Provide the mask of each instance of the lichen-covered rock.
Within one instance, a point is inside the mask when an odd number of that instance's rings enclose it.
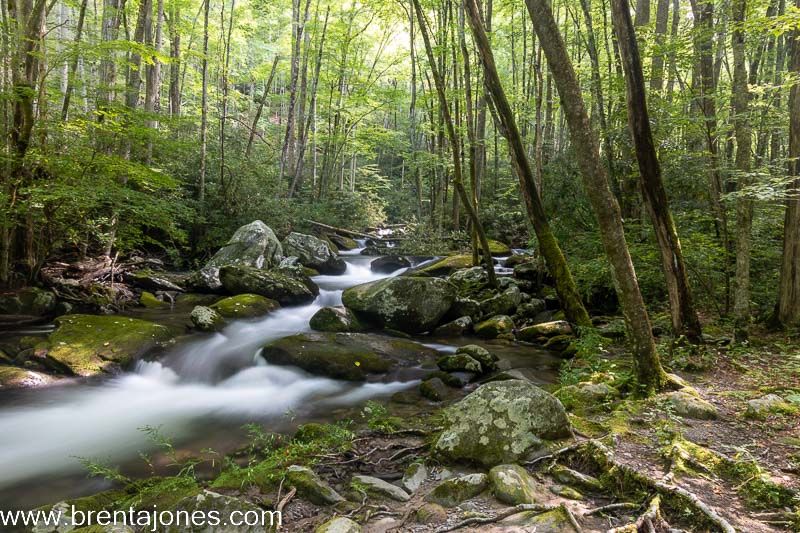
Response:
[[[488,478],[486,474],[479,473],[460,476],[445,480],[440,483],[430,492],[425,497],[425,501],[438,504],[447,508],[454,507],[465,501],[478,495],[488,488]]]
[[[327,236],[330,241],[334,244],[341,250],[351,250],[355,249],[359,247],[358,243],[353,239],[349,237],[344,236],[337,234],[328,234]]]
[[[549,487],[550,492],[556,495],[569,499],[579,501],[584,500],[584,496],[580,492],[573,488],[565,485],[554,484]]]
[[[760,398],[748,400],[744,415],[748,418],[760,420],[766,419],[769,415],[776,414],[792,414],[798,412],[798,408],[792,405],[780,396],[775,394],[768,394]]]
[[[439,524],[447,520],[447,512],[441,505],[434,503],[425,503],[416,510],[414,514],[415,523],[427,525]]]
[[[401,277],[388,278],[352,287],[345,290],[342,297],[344,305],[369,321],[377,323],[385,327],[409,333],[419,333],[427,331],[436,326],[453,303],[455,296],[455,288],[445,280],[435,278]]]
[[[448,276],[448,281],[454,285],[457,289],[459,296],[466,297],[478,297],[485,290],[489,288],[489,279],[484,266],[475,266],[468,268],[460,269],[455,271]]]
[[[243,522],[235,528],[237,533],[263,533],[269,526],[278,524],[278,516],[273,514],[273,524],[269,523],[270,514],[265,514],[261,508],[245,500],[206,490],[198,494],[185,499],[178,503],[172,510],[174,514],[181,513],[187,516],[212,516],[212,513],[219,517],[219,525],[211,525],[208,521],[198,525],[177,524],[165,528],[166,533],[226,533],[231,530],[229,524],[236,522]],[[245,517],[258,517],[268,519],[265,525],[259,519],[255,525],[246,525]]]
[[[424,463],[420,462],[414,462],[408,466],[404,472],[401,484],[406,491],[411,494],[415,493],[427,479],[428,475],[428,470]]]
[[[513,267],[513,274],[514,278],[527,281],[538,282],[547,276],[545,267],[537,262],[531,261],[519,264]]]
[[[564,335],[573,335],[573,330],[569,322],[558,320],[533,325],[520,329],[518,333],[519,340],[530,341],[535,341],[544,338],[544,339]]]
[[[310,320],[310,326],[313,330],[325,332],[357,332],[366,329],[360,322],[354,313],[350,310],[343,306],[337,306],[335,307],[324,307],[315,313]]]
[[[424,380],[419,387],[420,394],[424,397],[432,401],[437,402],[444,400],[445,398],[449,396],[450,390],[440,377],[435,377],[433,378]]]
[[[305,266],[316,270],[322,274],[340,274],[344,273],[346,269],[346,265],[344,261],[338,258],[327,242],[314,236],[293,232],[283,240],[283,249],[285,254],[298,257],[300,263]]]
[[[223,328],[225,324],[225,319],[216,311],[210,307],[202,306],[195,306],[190,315],[190,319],[195,328],[201,331],[208,332],[212,332],[217,331]]]
[[[276,301],[260,295],[252,294],[240,294],[235,296],[225,298],[215,303],[209,307],[225,318],[240,319],[252,318],[265,315],[279,308],[280,304]]]
[[[416,365],[424,359],[434,357],[437,352],[410,340],[360,333],[343,333],[311,332],[286,337],[276,340],[263,348],[262,355],[268,362],[275,364],[297,366],[311,373],[344,380],[363,381],[371,374],[382,374],[395,367]]]
[[[556,439],[570,436],[570,425],[564,408],[557,398],[529,382],[518,380],[507,380],[484,384],[459,402],[444,411],[444,429],[434,445],[434,453],[447,460],[476,462],[489,466],[516,462],[543,447],[545,439]]]
[[[512,253],[511,248],[507,245],[499,241],[490,239],[489,238],[488,243],[491,256],[510,256]]]
[[[506,464],[493,467],[489,472],[488,477],[493,493],[498,500],[510,505],[516,505],[526,503],[535,503],[542,497],[538,495],[542,490],[538,483],[522,466],[514,464]]]
[[[498,361],[497,357],[486,349],[476,344],[471,344],[467,345],[461,346],[456,350],[456,354],[465,354],[480,362],[484,372],[488,372],[496,368],[496,361]]]
[[[473,324],[479,321],[483,315],[480,309],[480,304],[476,300],[468,298],[456,297],[450,309],[446,314],[444,318],[448,320],[454,320],[460,317],[467,316],[471,318]]]
[[[18,388],[29,388],[43,386],[53,382],[53,378],[47,375],[22,368],[11,366],[0,365],[0,390]]]
[[[519,528],[525,531],[534,531],[537,533],[578,533],[572,524],[563,507],[558,508],[542,513],[535,511],[525,511],[510,516],[497,523],[501,526],[515,528]]]
[[[444,324],[438,327],[434,330],[433,335],[439,337],[457,337],[462,336],[468,333],[472,330],[473,322],[469,316],[463,316]]]
[[[514,323],[510,316],[504,315],[496,315],[477,324],[474,328],[476,335],[483,338],[490,339],[495,338],[501,335],[512,333],[514,329]]]
[[[375,477],[363,475],[354,475],[351,480],[351,488],[358,492],[362,491],[373,497],[386,498],[401,502],[405,502],[410,500],[410,495],[404,490],[397,486]]]
[[[517,286],[511,286],[511,287],[484,300],[480,304],[481,311],[484,316],[503,315],[510,315],[514,313],[521,302],[521,292]]]
[[[52,314],[55,310],[57,302],[55,294],[53,292],[35,287],[26,287],[16,292],[0,295],[0,314],[34,316],[43,316]]]
[[[158,345],[170,339],[172,335],[166,327],[148,321],[117,316],[82,315],[76,314],[56,318],[57,329],[48,337],[48,348],[46,356],[55,366],[64,371],[78,376],[88,376],[104,372],[115,372],[128,365]]]
[[[177,275],[154,271],[149,269],[143,269],[128,275],[127,279],[135,286],[148,291],[168,291],[179,292],[183,291],[183,287],[176,282],[181,280]],[[182,275],[182,282],[185,282],[185,275]]]
[[[480,362],[465,353],[448,355],[443,356],[437,360],[437,366],[442,370],[448,372],[453,372],[464,371],[479,374],[484,373]]]
[[[665,397],[669,405],[677,415],[687,418],[702,420],[710,420],[717,419],[719,416],[717,408],[707,401],[684,391],[676,391],[665,394]]]
[[[457,270],[472,267],[472,255],[452,255],[420,266],[412,269],[406,273],[410,275],[441,276],[446,276],[451,274]]]
[[[517,307],[516,316],[526,320],[534,320],[538,315],[546,310],[546,302],[542,299],[534,298],[526,302],[521,304]]]
[[[314,301],[315,295],[303,280],[277,270],[264,270],[252,267],[229,265],[221,268],[219,272],[219,277],[225,290],[235,295],[247,293],[260,295],[277,301],[282,305],[300,305]]]
[[[223,266],[236,265],[251,267],[258,269],[268,269],[278,265],[283,256],[283,250],[281,244],[270,227],[258,220],[237,229],[227,244],[220,249],[193,278],[192,284],[201,289],[216,291],[220,289],[223,284],[220,278],[220,270]]]
[[[323,523],[315,529],[315,533],[361,533],[362,529],[359,524],[348,518],[340,516],[339,517],[335,517]]]
[[[317,505],[332,505],[344,501],[344,498],[324,481],[311,469],[300,465],[291,465],[286,471],[286,483],[297,488],[299,494],[306,499]]]
[[[386,256],[380,257],[370,262],[370,268],[373,272],[389,274],[403,268],[407,268],[411,267],[411,263],[408,258],[401,256],[390,255]]]
[[[148,291],[143,291],[140,297],[139,302],[143,307],[151,309],[166,309],[170,308],[170,303],[162,300],[158,298],[152,293]]]
[[[577,384],[565,386],[556,391],[555,395],[562,403],[566,409],[574,409],[599,407],[608,402],[619,397],[619,391],[606,383],[581,382]]]

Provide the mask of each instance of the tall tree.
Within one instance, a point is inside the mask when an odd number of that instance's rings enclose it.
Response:
[[[503,136],[507,139],[512,156],[511,161],[520,183],[520,190],[526,206],[530,222],[534,228],[542,255],[555,282],[558,295],[568,319],[572,322],[582,326],[591,326],[591,321],[587,312],[583,305],[564,255],[549,224],[526,152],[512,110],[500,81],[491,47],[483,27],[480,13],[475,0],[464,0],[469,21],[484,70],[484,82],[498,116],[498,120]]]
[[[649,316],[642,297],[636,274],[627,245],[619,207],[610,188],[606,170],[600,160],[598,142],[593,132],[583,99],[580,86],[566,48],[547,0],[526,0],[531,20],[545,54],[562,102],[562,106],[586,192],[597,218],[604,249],[611,264],[615,282],[631,337],[635,374],[642,393],[647,394],[665,387],[666,379],[652,334]]]

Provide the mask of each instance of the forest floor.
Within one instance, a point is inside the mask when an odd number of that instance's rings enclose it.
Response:
[[[547,459],[524,465],[538,483],[535,500],[539,508],[533,513],[517,513],[486,491],[443,511],[426,507],[425,495],[443,479],[459,474],[483,472],[480,468],[440,466],[424,451],[436,424],[435,407],[431,406],[431,417],[422,416],[415,419],[420,431],[406,431],[390,435],[364,430],[349,451],[325,457],[314,469],[336,487],[355,474],[368,474],[391,481],[400,479],[409,463],[423,459],[429,466],[427,479],[407,503],[371,498],[341,514],[361,523],[365,532],[444,532],[463,524],[460,531],[605,531],[639,522],[640,531],[666,531],[672,528],[689,531],[721,530],[692,502],[640,483],[635,479],[598,469],[598,461],[586,457],[594,442],[613,451],[614,465],[645,476],[650,482],[678,488],[695,496],[704,506],[738,531],[757,532],[799,530],[795,496],[800,488],[800,417],[796,411],[768,413],[762,420],[744,416],[749,400],[776,392],[788,397],[800,393],[800,348],[784,338],[761,336],[747,348],[708,348],[706,370],[680,374],[693,389],[716,408],[719,416],[713,420],[688,419],[675,414],[663,395],[643,401],[623,399],[570,414],[576,429],[576,442]],[[619,484],[615,490],[598,490],[577,486],[582,495],[579,500],[557,495],[561,482],[551,470],[557,461],[606,481],[609,476]],[[283,510],[288,531],[309,531],[332,514],[330,509],[316,508],[301,500],[293,500]],[[541,519],[549,508],[557,512],[568,509],[566,521]],[[662,496],[660,513],[649,517],[647,512],[659,492]],[[604,362],[612,365],[619,362],[614,350],[609,351]]]

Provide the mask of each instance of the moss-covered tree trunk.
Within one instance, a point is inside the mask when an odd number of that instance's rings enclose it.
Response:
[[[582,97],[581,88],[547,0],[526,0],[531,19],[546,57],[560,96],[574,151],[581,173],[585,190],[598,220],[601,237],[606,254],[611,264],[616,286],[631,336],[635,374],[642,394],[649,394],[664,387],[666,379],[652,335],[650,322],[627,245],[619,206],[611,191],[606,170],[600,160],[599,147]]]
[[[507,139],[511,154],[511,162],[520,182],[520,190],[526,206],[529,218],[537,237],[541,252],[545,259],[549,271],[554,279],[558,296],[568,320],[579,325],[587,326],[591,324],[589,316],[583,305],[567,263],[557,240],[550,227],[518,127],[498,74],[490,44],[482,23],[480,12],[475,0],[465,0],[466,9],[476,45],[484,69],[484,84],[495,108],[502,135]]]

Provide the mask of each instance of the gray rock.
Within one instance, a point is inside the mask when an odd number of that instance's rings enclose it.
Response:
[[[291,465],[286,471],[286,483],[297,488],[299,494],[316,505],[332,505],[344,501],[344,498],[339,494],[323,480],[319,478],[315,472],[309,468],[297,465]]]
[[[327,242],[314,236],[293,232],[286,237],[283,242],[283,249],[285,254],[298,257],[300,263],[305,266],[316,270],[322,274],[341,274],[345,272],[346,268],[344,261],[338,258]]]
[[[447,512],[441,505],[433,503],[425,503],[416,510],[414,514],[415,523],[429,525],[442,523],[447,520]]]
[[[500,521],[498,525],[513,531],[532,531],[538,533],[578,533],[572,524],[563,507],[558,508],[542,513],[535,511],[525,511],[515,514]]]
[[[454,507],[465,501],[478,495],[484,491],[488,485],[488,479],[487,474],[477,473],[460,476],[448,479],[440,483],[430,492],[425,497],[425,501],[438,504],[447,508]]]
[[[444,428],[434,446],[434,453],[447,460],[476,462],[489,466],[515,462],[544,447],[543,439],[556,439],[570,436],[570,425],[564,408],[557,398],[529,382],[520,380],[508,380],[484,384],[459,402],[444,411]]]
[[[562,320],[536,324],[520,329],[518,336],[520,340],[529,341],[534,341],[564,335],[573,335],[573,330],[570,324]]]
[[[420,462],[414,462],[406,468],[401,483],[404,489],[411,494],[415,493],[426,480],[428,476],[428,470],[424,463]]]
[[[521,301],[521,293],[518,287],[514,285],[510,287],[502,292],[482,301],[479,305],[484,316],[503,315],[513,315]]]
[[[565,386],[556,391],[555,395],[567,409],[578,408],[588,408],[597,407],[619,397],[619,391],[606,383],[582,382],[574,385]]]
[[[51,383],[55,380],[51,376],[37,372],[13,366],[0,365],[0,390],[7,389],[40,387]]]
[[[465,354],[480,362],[484,372],[488,372],[496,368],[497,357],[486,349],[476,344],[460,346],[456,351],[456,354]]]
[[[402,276],[380,280],[345,289],[342,297],[344,305],[368,321],[378,323],[384,327],[410,333],[420,333],[430,330],[436,326],[451,306],[455,298],[455,288],[446,281],[438,278],[407,277]]]
[[[572,486],[591,491],[603,492],[603,486],[598,479],[561,465],[555,465],[550,471],[550,475],[560,483],[566,485]]]
[[[43,316],[53,314],[56,308],[57,302],[55,294],[51,291],[34,287],[27,287],[10,294],[0,296],[0,314],[32,316]]]
[[[502,502],[511,505],[516,505],[526,503],[535,503],[541,498],[539,495],[543,490],[532,476],[521,466],[514,464],[507,464],[493,467],[489,472],[489,480],[495,497]]]
[[[308,287],[306,280],[288,274],[283,271],[273,270],[266,270],[250,267],[234,265],[229,265],[221,268],[218,275],[225,290],[235,295],[247,293],[260,295],[277,301],[282,305],[297,305],[309,303],[315,299],[315,292]]]
[[[223,328],[225,324],[225,319],[216,311],[210,307],[202,306],[195,306],[190,315],[191,321],[195,328],[201,331],[210,332],[217,331]]]
[[[677,391],[665,394],[665,396],[669,404],[677,415],[687,418],[702,420],[713,420],[719,417],[717,408],[707,401],[701,398],[684,391]]]
[[[351,488],[365,491],[368,495],[386,498],[401,502],[405,502],[410,500],[410,495],[400,487],[391,484],[383,480],[371,476],[361,475],[353,475],[351,482]]]
[[[343,517],[335,517],[318,526],[315,530],[315,533],[361,533],[362,529],[360,525],[349,518]]]
[[[387,256],[380,257],[370,262],[370,268],[373,272],[384,273],[388,274],[396,271],[402,268],[407,268],[411,267],[411,262],[406,257],[389,255]]]
[[[317,331],[332,332],[354,332],[363,331],[365,328],[352,311],[343,306],[337,306],[335,307],[324,307],[315,313],[310,320],[309,324],[312,329]]]
[[[748,400],[745,415],[747,418],[763,420],[772,414],[784,413],[788,413],[798,410],[780,396],[773,394],[768,394],[760,398]]]
[[[226,533],[230,531],[229,523],[232,519],[238,521],[242,519],[245,515],[261,517],[263,513],[262,509],[254,504],[244,500],[206,490],[197,495],[186,498],[178,503],[172,512],[186,513],[189,517],[194,513],[204,513],[207,517],[212,512],[217,513],[220,519],[220,524],[215,526],[207,523],[195,526],[186,524],[174,525],[166,528],[166,533]],[[236,527],[237,533],[262,533],[266,530],[263,525],[247,525],[243,524]],[[273,515],[274,525],[278,523],[277,515]],[[270,515],[266,515],[267,520]]]
[[[450,396],[450,389],[438,376],[430,379],[427,379],[420,384],[419,389],[421,395],[426,398],[432,401],[437,402],[441,401]]]
[[[442,370],[448,372],[453,372],[464,371],[479,374],[484,373],[480,362],[466,354],[460,354],[456,354],[443,356],[437,360],[437,366]]]
[[[473,326],[473,320],[468,316],[463,316],[444,324],[438,327],[434,330],[433,335],[439,337],[457,337],[462,336],[470,332]]]
[[[498,336],[511,333],[514,328],[514,323],[510,316],[504,315],[496,315],[477,324],[474,328],[476,334],[480,337],[489,339],[498,337]]]
[[[544,300],[536,298],[532,298],[531,300],[518,306],[516,311],[516,315],[523,319],[532,320],[540,313],[546,310],[546,304]]]

